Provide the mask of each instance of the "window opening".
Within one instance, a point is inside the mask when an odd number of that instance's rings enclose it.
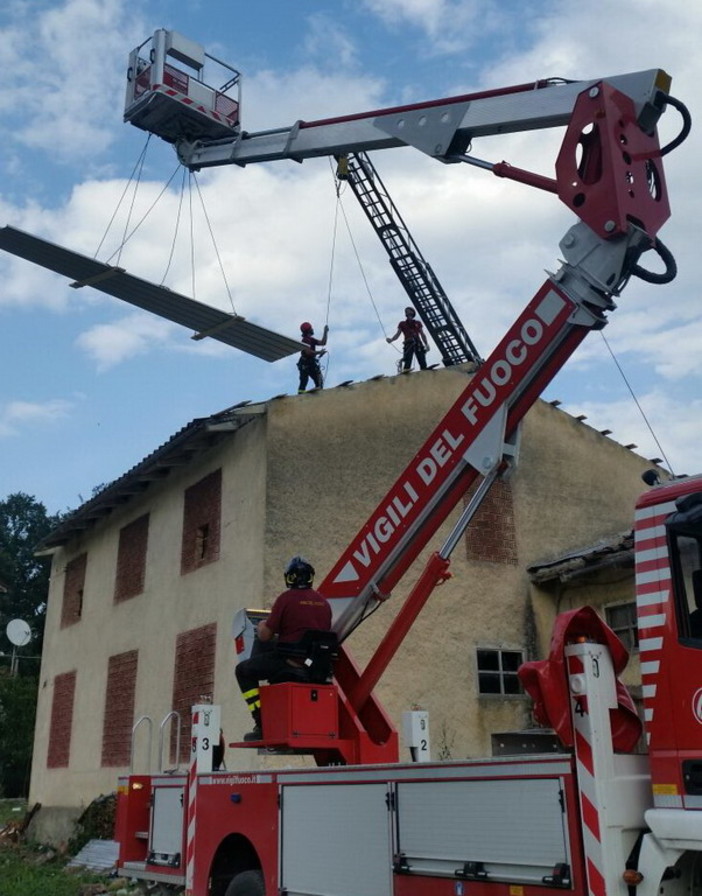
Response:
[[[636,601],[626,602],[604,607],[606,621],[608,625],[630,652],[637,651],[639,644]]]
[[[477,650],[478,684],[479,695],[518,695],[523,693],[517,674],[517,670],[523,661],[523,652],[518,650],[505,650],[481,648]]]

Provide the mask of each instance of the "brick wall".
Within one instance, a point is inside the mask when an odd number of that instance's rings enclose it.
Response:
[[[47,768],[64,768],[69,766],[72,722],[76,679],[76,670],[55,676],[47,760]]]
[[[138,656],[138,650],[133,650],[111,656],[108,661],[108,670],[103,727],[102,750],[102,766],[128,766],[130,761],[132,729],[134,721],[135,691],[136,687]]]
[[[61,619],[61,629],[74,624],[80,620],[82,613],[87,561],[87,554],[85,553],[74,558],[66,564]]]
[[[214,688],[215,655],[217,626],[215,622],[207,625],[181,633],[178,637],[176,643],[172,707],[182,719],[180,761],[187,763],[190,753],[191,709],[194,704],[201,703],[203,696],[212,697]],[[175,762],[176,737],[174,725],[171,729],[171,762]]]
[[[218,559],[220,547],[221,511],[221,469],[218,469],[187,489],[184,496],[184,514],[181,559],[181,573],[185,574]]]
[[[491,488],[468,528],[465,539],[467,557],[468,561],[485,561],[516,566],[518,562],[512,491],[510,481],[496,481]],[[471,496],[477,486],[475,483],[468,492],[467,498]]]
[[[131,598],[143,592],[144,587],[149,525],[149,515],[146,514],[120,529],[114,598],[115,603]]]

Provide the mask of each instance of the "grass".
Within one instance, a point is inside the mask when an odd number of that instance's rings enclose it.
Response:
[[[69,872],[65,869],[66,857],[45,860],[46,853],[26,846],[0,845],[0,896],[81,896],[86,890],[86,885],[97,882],[105,883],[105,879],[95,875]]]
[[[82,896],[89,892],[97,892],[90,885],[101,884],[111,891],[116,884],[103,876],[66,868],[68,857],[48,848],[29,843],[16,843],[9,839],[0,838],[0,896]],[[22,821],[27,808],[26,801],[0,799],[0,830],[9,823]]]

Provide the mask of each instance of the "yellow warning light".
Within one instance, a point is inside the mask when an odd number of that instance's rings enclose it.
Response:
[[[637,870],[633,869],[626,869],[622,875],[622,879],[627,886],[638,886],[644,879],[643,874]]]
[[[679,796],[679,791],[678,786],[674,784],[657,783],[652,786],[652,789],[654,796]]]
[[[132,790],[138,791],[143,789],[145,785],[141,782],[136,781],[131,784]]]

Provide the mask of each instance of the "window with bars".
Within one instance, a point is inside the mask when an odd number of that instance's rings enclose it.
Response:
[[[115,604],[141,594],[144,590],[149,528],[149,514],[145,514],[122,528],[119,534],[118,553],[116,571],[114,598]]]
[[[517,674],[517,670],[523,661],[523,652],[519,650],[511,650],[480,648],[477,651],[478,689],[480,695],[519,695],[523,693]]]
[[[218,560],[220,548],[222,472],[219,468],[185,490],[184,497],[184,512],[181,557],[181,573],[185,574],[194,571],[207,564]]]
[[[82,615],[87,564],[87,552],[71,559],[66,565],[61,616],[61,628],[67,627],[80,621]]]
[[[630,652],[638,649],[639,640],[638,635],[636,601],[622,603],[608,606],[604,608],[606,622],[612,630],[620,639]]]

